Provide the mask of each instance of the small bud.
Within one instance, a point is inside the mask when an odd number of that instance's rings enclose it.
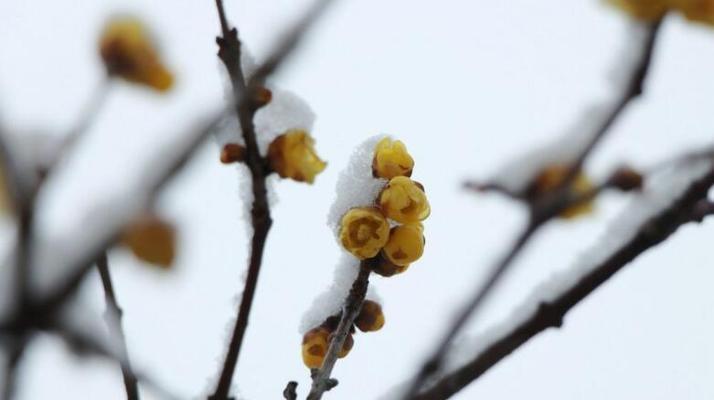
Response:
[[[402,223],[418,222],[427,218],[430,213],[430,207],[424,191],[418,184],[407,177],[399,176],[390,180],[385,189],[380,193],[378,201],[381,208],[387,217],[395,221]]]
[[[408,269],[409,265],[404,266],[400,266],[393,263],[386,258],[382,255],[368,261],[368,265],[372,272],[384,277],[390,277],[404,272]]]
[[[627,13],[634,18],[645,21],[655,21],[661,19],[669,9],[668,0],[606,0],[611,4]]]
[[[395,227],[391,229],[389,240],[382,251],[384,257],[397,266],[408,266],[419,259],[423,254],[425,242],[423,232],[423,227],[421,223],[412,223]]]
[[[345,358],[349,353],[353,347],[354,345],[354,339],[352,334],[351,333],[346,336],[346,337],[341,350],[338,353],[338,358]]]
[[[339,236],[342,244],[344,248],[356,257],[360,259],[366,259],[376,256],[386,243],[389,238],[389,223],[379,210],[375,208],[355,208],[348,211],[342,218]]]
[[[566,177],[569,171],[569,166],[559,165],[553,165],[544,169],[535,179],[529,191],[531,195],[538,197],[556,190],[561,184]],[[591,198],[571,206],[562,211],[559,216],[564,219],[571,219],[592,213],[594,210],[594,202]],[[584,195],[595,189],[594,186],[588,177],[584,173],[579,172],[570,187],[570,193],[571,197],[576,197]]]
[[[128,16],[114,18],[108,22],[101,35],[99,46],[100,54],[109,75],[116,76],[131,82],[141,84],[162,92],[166,91],[173,86],[173,77],[171,73],[163,64],[145,26],[136,18]]]
[[[313,183],[316,175],[323,171],[327,164],[319,158],[314,149],[314,139],[304,131],[300,130],[290,130],[275,139],[270,145],[268,151],[268,158],[271,168],[283,178],[289,178],[301,182]]]
[[[304,364],[311,369],[321,368],[323,362],[329,346],[329,341],[330,331],[322,326],[309,331],[304,335],[302,345],[302,356]]]
[[[272,91],[263,86],[261,86],[255,89],[254,96],[255,101],[262,107],[269,104],[272,99]]]
[[[644,178],[639,172],[629,167],[621,167],[614,172],[610,178],[610,185],[622,191],[630,191],[640,189],[642,188]]]
[[[220,155],[220,159],[221,163],[226,164],[241,162],[245,160],[245,148],[240,145],[232,143],[224,145]]]
[[[174,261],[176,244],[175,231],[173,225],[152,214],[147,214],[130,224],[125,230],[123,234],[122,241],[125,246],[129,247],[136,257],[141,260],[164,268],[169,268]]]
[[[404,143],[398,140],[394,141],[388,138],[383,138],[377,145],[375,149],[375,154],[373,160],[373,176],[387,179],[391,179],[397,176],[411,176],[414,165],[414,161],[408,152]]]
[[[360,312],[355,320],[355,324],[360,331],[367,332],[372,332],[380,330],[384,326],[385,320],[381,306],[376,302],[369,300],[365,300],[360,311]]]

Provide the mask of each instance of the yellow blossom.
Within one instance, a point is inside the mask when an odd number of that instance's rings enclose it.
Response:
[[[714,25],[714,0],[669,0],[673,8],[679,10],[688,19],[692,21],[699,22],[711,25]]]
[[[430,207],[423,189],[421,186],[407,177],[400,176],[391,179],[385,189],[380,193],[379,199],[379,204],[382,210],[387,217],[401,223],[419,222],[427,218],[430,213]]]
[[[669,4],[672,0],[605,0],[626,12],[636,19],[647,21],[655,21],[663,17],[668,10]]]
[[[175,231],[173,226],[167,222],[154,215],[149,214],[142,217],[128,226],[123,233],[122,242],[129,247],[136,257],[143,261],[166,268],[171,266],[175,257]]]
[[[128,16],[114,18],[108,22],[101,35],[99,46],[100,53],[108,73],[134,83],[142,84],[162,92],[171,88],[173,84],[173,75],[164,65],[160,59],[157,50],[144,25],[136,18]]]
[[[356,257],[360,259],[365,259],[375,257],[388,241],[390,228],[388,222],[381,212],[375,208],[355,208],[348,211],[342,218],[339,236],[342,244],[344,248]]]
[[[414,161],[408,152],[404,143],[398,140],[394,141],[389,138],[383,138],[377,145],[375,149],[375,154],[373,160],[373,172],[374,176],[386,179],[391,179],[397,176],[411,176],[414,165]]]
[[[401,266],[395,264],[382,255],[381,257],[377,257],[370,261],[368,265],[372,272],[384,277],[390,277],[404,272],[408,269],[409,265]]]
[[[309,331],[303,336],[302,349],[302,356],[304,364],[311,369],[315,369],[321,367],[328,349],[330,332],[327,328],[319,327]]]
[[[326,163],[318,157],[314,148],[314,139],[306,132],[302,130],[290,130],[277,138],[270,144],[268,152],[268,159],[272,169],[284,178],[289,178],[301,182],[313,183],[316,175],[323,171],[326,167]]]
[[[569,166],[559,165],[554,165],[544,169],[536,178],[533,185],[533,190],[535,195],[541,195],[555,190],[562,182],[565,178],[569,170]],[[591,199],[572,205],[561,212],[559,216],[565,219],[571,219],[592,213],[594,209],[594,201]],[[571,196],[577,197],[588,193],[594,189],[594,186],[588,177],[583,173],[579,172],[571,186],[570,191]]]
[[[364,332],[372,332],[380,330],[384,326],[385,318],[381,306],[376,302],[369,300],[365,300],[360,311],[360,312],[355,320],[355,324],[357,328]]]
[[[395,227],[391,229],[389,240],[382,251],[383,255],[392,263],[401,267],[407,266],[419,259],[423,254],[425,242],[423,232],[423,227],[421,223],[412,223]]]

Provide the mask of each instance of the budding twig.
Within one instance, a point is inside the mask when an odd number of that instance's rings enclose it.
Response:
[[[335,386],[335,381],[330,377],[338,356],[338,354],[342,348],[353,324],[359,313],[365,298],[369,282],[370,269],[363,261],[360,265],[360,270],[344,303],[339,324],[334,332],[331,336],[329,346],[322,365],[320,369],[313,373],[311,390],[307,397],[307,400],[320,400],[325,391],[329,390]]]
[[[424,383],[429,377],[439,370],[451,342],[465,325],[467,321],[473,320],[478,313],[496,285],[504,275],[525,245],[544,224],[557,214],[558,205],[564,203],[563,198],[568,195],[571,186],[588,157],[599,143],[605,136],[629,103],[643,92],[643,83],[647,75],[661,21],[648,25],[647,36],[643,43],[643,47],[640,58],[632,71],[626,87],[621,96],[617,99],[611,112],[604,118],[592,137],[573,163],[569,167],[567,174],[553,193],[531,207],[531,217],[528,223],[506,254],[491,270],[487,278],[461,309],[434,350],[419,369],[417,374],[411,381],[403,398],[413,400]]]
[[[675,202],[665,210],[641,226],[637,234],[590,272],[574,283],[558,297],[551,301],[540,304],[536,312],[529,318],[507,332],[463,366],[441,378],[425,390],[412,397],[419,400],[439,400],[448,398],[479,377],[534,336],[551,327],[559,328],[566,313],[638,256],[665,240],[683,225],[696,219],[697,207],[706,198],[708,190],[714,185],[714,170],[710,170],[706,176],[691,185],[680,200]]]

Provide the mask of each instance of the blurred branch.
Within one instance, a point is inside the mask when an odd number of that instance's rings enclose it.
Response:
[[[325,391],[332,389],[338,382],[330,377],[338,356],[338,354],[342,348],[353,324],[359,313],[365,298],[369,282],[369,276],[372,269],[362,261],[359,272],[344,303],[339,324],[334,332],[330,337],[330,343],[321,368],[312,374],[312,385],[311,390],[307,397],[307,400],[320,400]]]
[[[461,309],[433,351],[420,368],[412,380],[403,398],[412,400],[427,379],[439,370],[451,342],[468,321],[475,318],[494,288],[504,275],[530,239],[544,224],[557,215],[567,201],[563,200],[568,194],[571,186],[585,162],[596,146],[605,136],[629,103],[643,92],[643,83],[648,73],[661,20],[647,26],[647,35],[642,45],[641,55],[634,65],[622,94],[616,101],[612,111],[603,119],[591,138],[573,163],[559,186],[551,195],[547,195],[531,204],[530,219],[512,246],[491,270],[488,276]]]
[[[139,400],[138,382],[132,369],[129,357],[126,340],[122,324],[123,311],[120,307],[117,301],[109,269],[107,253],[105,251],[97,261],[97,267],[104,290],[106,305],[105,318],[109,331],[110,335],[114,336],[118,345],[119,355],[121,359],[120,365],[127,396],[127,400]]]
[[[250,79],[247,83],[241,68],[241,45],[236,28],[230,28],[226,18],[222,0],[216,0],[223,36],[216,39],[219,46],[218,55],[229,74],[236,102],[236,110],[246,147],[245,162],[251,174],[253,201],[251,212],[251,221],[253,232],[248,272],[235,324],[215,392],[208,398],[212,400],[228,400],[230,387],[247,327],[261,267],[265,244],[272,222],[267,196],[265,179],[271,173],[264,158],[259,152],[253,120],[257,110],[266,104],[261,101],[260,93],[267,77],[276,71],[297,46],[307,30],[332,0],[318,0],[288,33]]]
[[[675,202],[665,210],[642,225],[635,236],[588,273],[575,282],[559,296],[551,301],[540,303],[535,313],[524,321],[503,334],[469,362],[443,377],[423,391],[412,397],[419,400],[435,400],[448,398],[478,378],[496,364],[539,333],[551,327],[560,328],[566,313],[637,257],[666,239],[683,225],[697,219],[697,209],[702,201],[706,201],[707,193],[714,183],[714,170],[710,170],[706,176],[691,185],[680,200]]]
[[[27,346],[28,338],[23,335],[22,337],[12,339],[10,344],[7,346],[6,363],[4,373],[4,385],[1,398],[5,400],[10,400],[14,397],[15,393],[17,377],[17,371],[25,352]]]
[[[291,382],[288,382],[283,392],[283,396],[285,400],[297,400],[297,389],[298,383],[294,381],[289,381]]]

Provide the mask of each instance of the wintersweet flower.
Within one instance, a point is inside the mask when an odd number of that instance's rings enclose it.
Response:
[[[416,261],[422,256],[424,249],[425,242],[423,232],[423,227],[421,223],[411,223],[392,228],[390,234],[389,239],[382,251],[384,257],[394,264],[401,267],[407,266]]]
[[[176,238],[174,226],[169,223],[154,215],[149,214],[144,216],[131,224],[126,228],[123,234],[122,241],[133,253],[138,259],[161,267],[168,268],[172,265],[175,257]]]
[[[392,140],[389,138],[384,138],[376,145],[372,168],[374,176],[386,179],[391,179],[397,176],[411,176],[414,165],[414,161],[408,152],[404,143],[398,140]]]
[[[422,187],[407,177],[399,176],[390,180],[385,189],[380,193],[378,201],[382,210],[387,217],[395,221],[402,223],[418,222],[427,218],[430,213],[430,206]]]
[[[313,183],[316,175],[323,171],[326,167],[326,163],[318,157],[314,148],[314,139],[306,132],[302,130],[290,130],[276,138],[270,145],[268,151],[268,158],[271,168],[283,178],[289,178],[301,182]]]
[[[559,165],[554,165],[544,169],[536,178],[533,185],[533,191],[536,196],[551,192],[561,185],[569,170],[569,166]],[[594,209],[594,203],[593,199],[587,199],[571,206],[562,211],[559,216],[565,219],[571,219],[592,213]],[[588,177],[584,173],[579,172],[570,187],[570,193],[572,197],[576,197],[584,195],[593,190],[594,186]]]
[[[362,259],[367,259],[373,257],[378,254],[388,241],[390,228],[389,224],[387,220],[377,208],[355,208],[348,211],[342,218],[339,237],[343,247],[357,258]]]
[[[109,75],[119,77],[128,81],[144,85],[164,93],[173,86],[173,75],[163,64],[158,54],[157,50],[144,25],[136,17],[126,16],[116,18],[108,22],[101,35],[99,46],[100,54]]]
[[[355,320],[355,324],[357,328],[364,332],[372,332],[380,330],[384,326],[385,318],[381,306],[376,302],[369,300],[365,300],[358,316]]]
[[[328,349],[330,332],[326,327],[318,327],[309,331],[303,336],[302,349],[302,356],[304,364],[311,369],[315,369],[321,367]]]
[[[621,9],[635,18],[644,21],[655,21],[662,18],[668,10],[672,0],[607,0],[608,2]]]
[[[389,277],[400,274],[406,271],[409,267],[409,265],[401,266],[395,264],[390,261],[386,257],[382,256],[383,257],[378,257],[372,260],[368,264],[372,272],[384,277]]]

